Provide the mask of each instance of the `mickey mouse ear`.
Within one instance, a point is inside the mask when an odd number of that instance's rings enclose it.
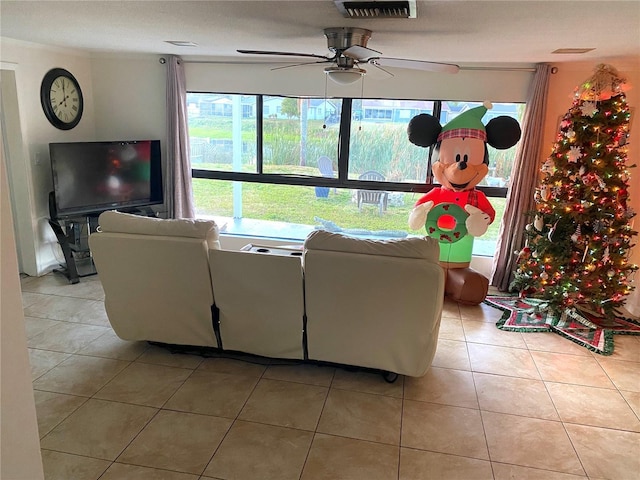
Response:
[[[410,142],[421,147],[428,147],[436,143],[438,136],[442,129],[438,119],[432,115],[426,114],[419,114],[411,119],[407,128],[408,137]]]
[[[497,149],[507,149],[515,145],[519,140],[521,136],[521,129],[518,121],[511,117],[507,116],[499,116],[490,120],[486,126],[487,142],[488,144]]]

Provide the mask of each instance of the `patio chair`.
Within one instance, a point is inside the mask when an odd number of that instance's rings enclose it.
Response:
[[[388,202],[388,192],[377,190],[357,190],[357,204],[360,213],[362,210],[362,204],[369,204],[378,205],[379,209],[379,215],[382,215],[386,211]],[[381,173],[374,171],[368,171],[359,176],[359,180],[374,181],[384,181],[385,177]]]
[[[319,171],[323,177],[330,178],[335,178],[335,174],[333,170],[333,162],[329,157],[325,156],[319,157],[317,162]],[[331,190],[327,187],[316,187],[316,196],[320,196],[324,197],[328,196],[329,190]],[[334,193],[337,193],[337,188],[333,188]]]
[[[319,157],[317,162],[319,170],[323,177],[335,178],[332,161],[329,157],[325,156]]]

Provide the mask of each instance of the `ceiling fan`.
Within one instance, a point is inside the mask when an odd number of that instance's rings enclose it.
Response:
[[[273,70],[311,64],[320,64],[325,63],[334,64],[323,69],[330,79],[340,84],[348,84],[353,83],[366,74],[366,70],[361,66],[371,65],[393,76],[385,67],[399,68],[446,73],[455,73],[459,72],[459,66],[454,64],[395,58],[383,57],[381,52],[366,47],[373,31],[355,27],[334,27],[324,29],[324,34],[327,40],[328,48],[333,54],[328,56],[305,53],[237,49],[240,54],[303,57],[321,59],[314,62],[307,62],[273,68]]]

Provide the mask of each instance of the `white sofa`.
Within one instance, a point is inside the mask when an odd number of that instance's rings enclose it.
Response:
[[[196,220],[166,220],[142,217],[115,212],[105,212],[99,218],[100,230],[90,236],[90,246],[105,293],[105,306],[109,320],[116,334],[123,339],[215,348],[277,358],[297,359],[350,365],[410,376],[422,376],[428,369],[435,353],[444,296],[444,273],[438,262],[438,243],[429,237],[382,241],[357,239],[323,231],[312,232],[305,241],[302,257],[220,249],[215,222]]]
[[[313,231],[306,240],[303,257],[304,267],[308,353],[309,359],[361,366],[412,376],[423,376],[430,365],[436,350],[444,295],[444,273],[438,262],[439,244],[430,237],[383,241],[358,239],[324,231]]]

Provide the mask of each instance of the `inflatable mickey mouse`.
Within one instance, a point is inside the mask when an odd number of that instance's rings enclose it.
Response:
[[[481,119],[492,106],[488,101],[482,105],[462,113],[443,127],[437,118],[428,114],[421,114],[413,117],[408,126],[409,141],[417,146],[426,147],[434,146],[432,170],[434,178],[441,186],[432,189],[417,201],[409,217],[409,227],[415,231],[425,227],[428,235],[438,239],[440,244],[440,263],[446,270],[445,294],[459,303],[477,305],[485,299],[488,289],[488,278],[469,268],[472,255],[473,238],[483,235],[494,220],[495,212],[485,195],[474,187],[488,174],[489,159],[487,145],[500,149],[510,148],[517,143],[521,135],[521,130],[517,121],[511,117],[499,116],[490,120],[485,127]]]

